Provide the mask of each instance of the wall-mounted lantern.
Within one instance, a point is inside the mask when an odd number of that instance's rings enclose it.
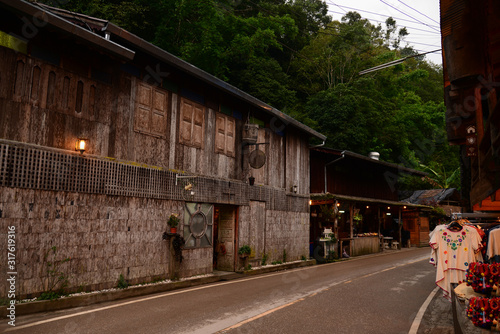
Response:
[[[75,150],[78,151],[82,154],[84,153],[86,149],[87,139],[82,138],[78,138],[75,145]]]

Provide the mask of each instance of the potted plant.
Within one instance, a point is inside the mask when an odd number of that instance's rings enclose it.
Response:
[[[251,253],[251,249],[249,245],[244,245],[239,248],[238,253],[241,262],[243,266],[243,268],[247,268],[248,266],[248,257],[249,257]]]
[[[176,233],[177,231],[177,227],[179,223],[180,220],[178,216],[180,215],[178,214],[172,213],[169,218],[167,224],[169,225],[170,229],[170,233]]]
[[[239,248],[238,253],[241,258],[245,258],[249,256],[251,253],[251,249],[249,245],[244,245]]]

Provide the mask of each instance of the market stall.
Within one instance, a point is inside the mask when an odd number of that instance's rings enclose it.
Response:
[[[448,224],[438,225],[430,234],[430,244],[432,249],[430,259],[430,263],[436,267],[436,284],[441,288],[444,297],[448,298],[452,303],[455,328],[457,333],[461,333],[464,329],[472,325],[482,331],[500,331],[500,213],[495,214],[459,214],[472,218],[456,217]]]

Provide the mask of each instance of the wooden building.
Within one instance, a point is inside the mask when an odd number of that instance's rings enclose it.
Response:
[[[318,241],[325,227],[332,230],[343,247],[350,246],[350,255],[359,255],[381,251],[380,247],[384,242],[383,237],[393,239],[386,239],[386,243],[401,247],[404,231],[410,231],[412,236],[412,244],[419,246],[425,244],[425,240],[419,237],[426,234],[428,243],[429,226],[424,217],[420,221],[420,212],[430,206],[400,202],[398,195],[398,178],[403,174],[428,175],[425,173],[391,163],[384,162],[377,159],[351,152],[320,147],[311,149],[311,229],[310,235],[311,253],[318,247]],[[404,219],[407,212],[414,211],[418,212],[418,224],[413,224],[414,220]],[[333,212],[333,217],[329,217],[328,212]]]
[[[440,6],[444,83],[446,111],[446,126],[449,144],[461,146],[462,178],[462,189],[468,201],[467,211],[500,211],[500,107],[499,101],[500,73],[500,28],[498,24],[498,14],[500,10],[500,2],[492,0],[478,2],[470,0],[440,0]]]
[[[252,249],[251,259],[254,266],[265,253],[270,261],[299,259],[308,254],[309,232],[309,139],[313,137],[324,141],[325,137],[270,106],[107,21],[19,0],[0,0],[0,234],[5,241],[8,228],[14,229],[16,237],[15,268],[18,274],[17,296],[33,296],[49,289],[48,262],[59,263],[59,269],[69,277],[68,288],[89,290],[113,287],[121,275],[132,284],[176,276],[185,277],[221,270],[235,271],[241,266],[237,252],[241,245],[248,244]],[[179,233],[184,239],[183,259],[173,272],[175,258],[170,250],[169,241],[162,238],[167,229],[167,221],[172,212],[180,215]],[[5,297],[7,270],[0,272],[1,297]],[[75,145],[78,139],[85,139],[86,145],[81,151]],[[7,252],[1,252],[0,261],[7,264]]]

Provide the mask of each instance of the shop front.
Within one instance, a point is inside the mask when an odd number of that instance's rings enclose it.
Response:
[[[331,230],[337,241],[335,249],[337,257],[356,256],[377,253],[386,250],[397,250],[403,247],[409,247],[414,243],[411,243],[412,234],[429,233],[427,224],[427,231],[416,230],[412,231],[409,230],[404,218],[407,212],[413,212],[427,209],[428,207],[420,205],[413,205],[405,203],[341,195],[319,194],[311,196],[311,221],[310,238],[312,257],[322,253],[323,244],[321,240],[325,229]]]

